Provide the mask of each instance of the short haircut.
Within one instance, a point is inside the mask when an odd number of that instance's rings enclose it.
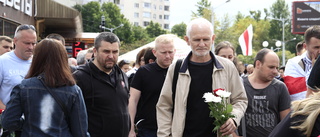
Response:
[[[103,32],[99,34],[95,39],[94,43],[94,47],[98,50],[101,46],[101,42],[104,41],[108,42],[112,44],[112,43],[117,42],[120,47],[120,41],[118,37],[118,35],[117,37],[114,33],[108,32]]]
[[[281,70],[285,71],[285,66],[282,66],[278,69]]]
[[[85,64],[86,62],[85,56],[87,52],[87,50],[83,50],[79,51],[76,58],[77,60],[77,65]]]
[[[30,34],[30,32],[36,33],[36,30],[34,26],[32,25],[24,24],[22,24],[18,26],[15,31],[14,38],[20,38],[21,34],[22,29],[23,30],[27,30]]]
[[[155,60],[156,60],[156,58],[153,53],[152,50],[155,49],[151,47],[147,47],[145,52],[144,57],[145,64],[149,64],[150,62],[149,61],[150,59]]]
[[[302,42],[298,42],[296,45],[296,54],[300,53],[301,52],[303,48],[303,44],[305,43],[303,40]]]
[[[13,42],[13,39],[7,36],[0,36],[0,42],[3,41],[3,40],[8,42],[11,43]]]
[[[49,34],[46,38],[57,39],[55,40],[61,41],[63,45],[65,45],[65,41],[64,37],[59,34],[55,33],[53,33]]]
[[[70,86],[75,85],[75,80],[72,75],[71,70],[68,64],[68,60],[67,51],[65,50],[65,46],[60,42],[54,39],[50,39],[46,38],[39,43],[35,47],[31,65],[27,75],[26,74],[26,78],[36,77],[42,74],[44,74],[44,80],[47,86],[51,87]]]
[[[213,34],[214,36],[213,31],[213,26],[207,19],[201,18],[197,18],[188,23],[188,24],[186,28],[186,35],[189,39],[190,37],[190,33],[192,30],[192,26],[195,25],[199,25],[197,26],[201,27],[205,25],[210,27],[209,28],[212,36]]]
[[[316,26],[309,27],[305,32],[304,36],[304,40],[308,46],[309,43],[311,38],[313,37],[319,39],[320,39],[320,26],[318,25],[314,25]]]
[[[176,35],[172,34],[165,34],[161,35],[157,37],[156,36],[155,43],[155,50],[158,48],[159,44],[163,44],[174,43],[174,41],[177,37]]]
[[[221,49],[226,48],[231,48],[233,51],[233,55],[235,55],[235,49],[232,44],[228,41],[223,41],[218,44],[217,45],[216,47],[215,45],[215,51],[214,51],[216,55],[218,55]]]
[[[262,63],[264,63],[264,58],[267,53],[271,52],[271,50],[266,48],[264,48],[260,50],[257,54],[254,60],[254,64],[253,64],[255,69],[256,66],[256,62],[259,61]]]
[[[121,68],[125,65],[127,64],[128,66],[130,63],[130,61],[128,60],[121,60],[118,64],[119,68]]]

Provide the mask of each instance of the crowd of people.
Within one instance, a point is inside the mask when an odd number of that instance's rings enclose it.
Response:
[[[302,136],[315,137],[320,136],[320,93],[318,93],[320,85],[320,62],[318,58],[320,51],[320,26],[313,26],[307,29],[304,36],[304,41],[297,44],[297,56],[287,61],[286,66],[279,66],[279,58],[274,51],[266,48],[262,49],[256,54],[253,64],[245,64],[237,58],[234,46],[226,40],[216,45],[214,52],[211,52],[211,46],[215,39],[212,23],[203,18],[195,18],[187,26],[185,40],[191,48],[191,52],[184,58],[174,62],[176,34],[164,34],[155,38],[155,46],[143,49],[138,53],[134,63],[127,60],[118,60],[121,43],[117,35],[110,32],[102,32],[95,39],[93,47],[79,52],[76,58],[68,58],[63,37],[58,34],[51,34],[38,43],[36,31],[34,26],[25,24],[18,26],[13,39],[6,36],[0,36],[0,109],[4,110],[1,117],[1,124],[2,128],[1,136],[8,137],[13,134],[17,137],[24,136],[89,137],[203,137],[223,136],[264,137]],[[206,93],[221,88],[232,93],[227,101],[233,108],[231,112],[234,117],[227,120],[218,128],[219,133],[213,132],[215,119],[209,116],[210,110],[202,97]]]

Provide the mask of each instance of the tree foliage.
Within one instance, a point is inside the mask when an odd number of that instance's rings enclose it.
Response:
[[[186,26],[187,26],[183,21],[182,23],[174,25],[171,30],[171,33],[175,34],[181,38],[183,38],[186,34]]]
[[[202,0],[198,2],[197,1],[196,7],[198,8],[197,11],[198,12],[193,12],[192,10],[192,17],[202,17],[206,14],[209,14],[205,12],[208,12],[208,10],[211,12],[210,10],[211,4],[212,3],[207,0]]]
[[[166,31],[162,29],[159,23],[153,23],[153,21],[149,22],[151,23],[146,27],[147,34],[148,34],[150,38],[153,38],[158,36],[162,34],[166,34]]]
[[[111,2],[107,2],[109,3],[103,3],[101,9],[103,13],[103,14],[107,20],[105,22],[105,27],[110,28],[115,28],[122,24],[123,24],[123,26],[118,28],[113,31],[120,39],[122,41],[125,43],[130,43],[134,41],[134,35],[132,31],[131,30],[132,25],[130,23],[128,19],[124,18],[124,16],[125,15],[121,14],[119,7],[115,4]]]

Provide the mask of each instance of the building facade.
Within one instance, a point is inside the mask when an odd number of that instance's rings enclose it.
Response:
[[[115,3],[119,5],[121,12],[130,22],[136,26],[140,26],[145,27],[149,25],[152,20],[155,23],[159,23],[163,29],[164,29],[168,30],[170,25],[170,0],[115,0]]]

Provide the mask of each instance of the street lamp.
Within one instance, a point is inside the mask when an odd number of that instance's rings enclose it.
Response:
[[[226,2],[219,5],[220,6],[214,7],[212,5],[211,9],[212,8],[211,20],[213,27],[213,35],[214,33],[214,25],[215,27],[214,18],[214,9],[216,9],[226,3],[230,2],[232,0],[226,0]],[[212,48],[211,49],[213,53],[214,51],[214,42],[213,40]]]
[[[269,19],[277,20],[282,22],[282,44],[283,42],[282,47],[282,66],[285,66],[285,43],[284,39],[285,35],[285,29],[284,31],[285,25],[284,27],[285,23],[285,20],[287,19],[281,18],[279,19],[275,18],[271,18]]]
[[[125,25],[121,23],[120,25],[114,28],[106,28],[104,22],[105,24],[105,16],[103,16],[105,15],[101,16],[101,25],[99,27],[104,30],[103,31],[107,30],[106,29],[110,31],[112,34],[114,30],[120,27],[124,26]]]
[[[274,50],[272,45],[271,49],[273,51],[280,50],[280,48],[279,48],[281,45],[281,41],[276,41],[275,45],[276,45],[277,48],[275,49]],[[269,44],[268,41],[263,41],[262,46],[265,48],[267,48]]]

